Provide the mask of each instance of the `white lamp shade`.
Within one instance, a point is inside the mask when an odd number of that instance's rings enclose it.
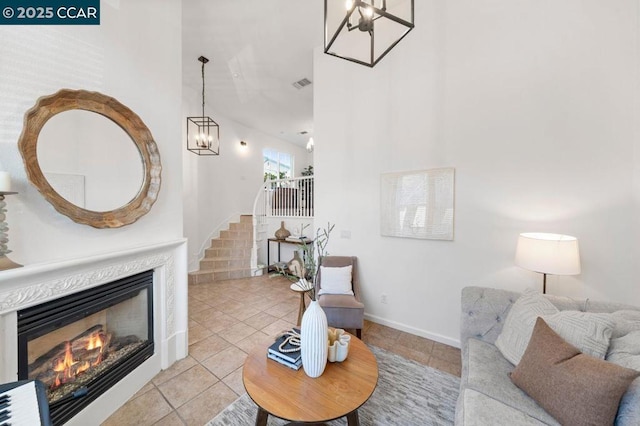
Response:
[[[579,274],[581,270],[578,243],[577,239],[571,236],[565,235],[545,233],[524,233],[519,236],[516,250],[515,261],[516,265],[535,272],[558,275],[574,275]]]

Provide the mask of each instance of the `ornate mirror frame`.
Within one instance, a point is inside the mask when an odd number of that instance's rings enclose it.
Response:
[[[161,183],[161,163],[158,149],[150,131],[138,115],[115,99],[97,92],[63,89],[54,94],[39,98],[35,105],[25,113],[23,130],[18,141],[18,145],[29,180],[56,210],[76,222],[98,228],[116,228],[131,224],[149,211],[157,198]],[[140,154],[143,167],[143,182],[137,195],[126,205],[111,211],[97,212],[74,205],[55,191],[45,177],[37,159],[37,149],[38,137],[42,128],[51,117],[62,112],[76,109],[90,111],[101,115],[111,120],[124,130],[136,146]]]

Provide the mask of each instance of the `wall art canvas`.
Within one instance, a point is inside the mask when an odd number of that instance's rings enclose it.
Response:
[[[439,168],[427,170],[389,173],[381,174],[381,235],[386,236],[422,239],[453,240],[454,234],[454,194],[455,168]]]

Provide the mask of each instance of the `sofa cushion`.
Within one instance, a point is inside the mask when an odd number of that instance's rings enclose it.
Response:
[[[502,356],[497,348],[492,344],[473,338],[468,340],[463,361],[463,376],[461,382],[461,387],[475,390],[507,405],[521,411],[528,416],[550,425],[559,425],[556,421],[532,399],[510,381],[509,375],[515,367]]]
[[[549,327],[542,318],[538,318],[529,344],[520,362],[511,375],[513,382],[522,389],[563,425],[600,425],[613,424],[622,396],[635,378],[640,376],[640,372],[622,367],[581,353],[577,348],[567,342]]]
[[[463,426],[483,426],[499,424],[513,426],[546,426],[547,424],[527,415],[527,414],[517,408],[512,407],[473,389],[464,389],[459,398],[458,405],[459,409],[456,410],[456,425]]]
[[[529,289],[515,302],[507,317],[502,331],[496,341],[496,345],[504,356],[514,365],[518,364],[526,349],[537,318],[541,317],[564,339],[584,352],[597,358],[604,359],[608,349],[615,322],[610,314],[601,314],[572,311],[560,311],[548,300],[541,294]]]
[[[318,297],[318,302],[324,311],[327,317],[328,325],[341,328],[347,328],[362,329],[364,324],[364,304],[356,300],[354,296],[342,295],[325,294]]]

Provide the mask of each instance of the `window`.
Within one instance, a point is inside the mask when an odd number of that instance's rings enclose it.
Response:
[[[293,157],[291,154],[278,152],[270,149],[265,149],[263,152],[264,166],[264,181],[291,178],[293,177]]]

